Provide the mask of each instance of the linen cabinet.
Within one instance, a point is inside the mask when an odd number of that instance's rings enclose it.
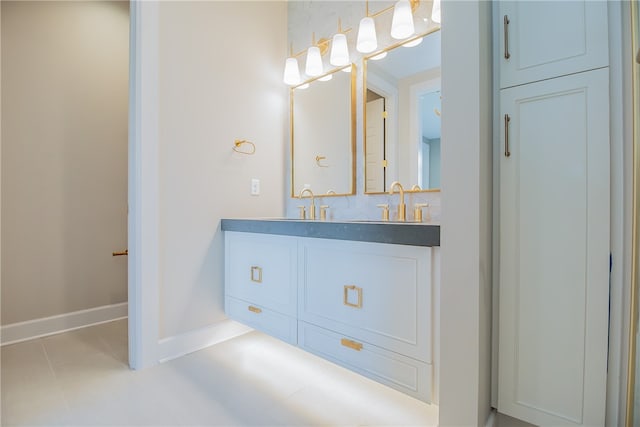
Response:
[[[609,82],[606,2],[561,2],[500,2],[497,26],[503,51],[499,52],[500,93],[499,234],[498,411],[537,425],[604,425],[605,417],[608,335],[610,201]],[[540,25],[544,16],[550,16],[548,25]]]

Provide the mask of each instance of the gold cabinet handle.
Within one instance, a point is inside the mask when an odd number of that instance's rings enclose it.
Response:
[[[254,313],[259,314],[263,311],[259,308],[254,306],[248,306],[248,310]]]
[[[119,256],[128,256],[128,249],[126,249],[126,250],[118,252],[112,252],[112,256],[114,257]]]
[[[363,348],[363,344],[355,341],[344,338],[342,338],[341,341],[341,345],[350,348],[354,350],[359,351]]]
[[[258,266],[251,266],[251,274],[250,272],[251,281],[254,282],[258,283],[262,283],[262,268]]]
[[[358,287],[354,285],[344,285],[343,303],[346,306],[357,308],[362,308],[362,288]],[[353,290],[357,292],[358,296],[358,302],[355,304],[349,302],[349,297],[348,299],[349,291]]]
[[[509,59],[511,55],[510,56],[508,41],[509,34],[508,30],[508,26],[510,22],[508,15],[504,15],[504,21],[503,19],[504,25],[504,57],[505,59]]]
[[[504,116],[504,125],[505,149],[504,153],[505,157],[510,157],[511,153],[510,154],[509,141],[509,129],[510,117],[507,113]]]

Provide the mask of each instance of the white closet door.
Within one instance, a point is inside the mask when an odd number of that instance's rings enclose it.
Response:
[[[500,86],[503,88],[602,67],[608,65],[607,1],[599,0],[573,0],[569,1],[505,1],[499,3],[500,21],[496,28],[500,41]],[[505,30],[505,15],[509,21]],[[505,58],[506,50],[511,57]]]
[[[607,358],[609,276],[609,120],[608,68],[501,90],[501,117],[509,116],[509,156],[502,154],[500,164],[500,228],[499,411],[537,425],[604,425]],[[501,130],[503,149],[505,142],[504,126]]]

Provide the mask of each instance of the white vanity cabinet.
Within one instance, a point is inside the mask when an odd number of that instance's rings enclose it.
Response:
[[[299,291],[299,343],[301,347],[425,401],[432,401],[432,332],[433,328],[431,248],[359,242],[316,239],[301,239],[301,260]]]
[[[296,306],[297,302],[297,241],[295,237],[248,233],[226,232],[225,239],[225,302],[227,314],[233,319],[246,324],[295,345],[297,338]]]
[[[231,318],[262,331],[424,401],[437,403],[436,356],[437,309],[436,304],[439,275],[437,247],[395,244],[233,231],[225,231],[225,297],[227,314]]]
[[[500,1],[498,5],[499,21],[495,27],[495,33],[499,36],[500,87],[504,88],[607,66],[608,62],[607,1],[574,0],[568,1],[561,1]]]

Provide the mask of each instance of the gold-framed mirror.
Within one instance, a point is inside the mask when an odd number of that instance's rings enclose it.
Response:
[[[631,300],[631,309],[629,337],[627,398],[626,407],[626,426],[635,426],[640,424],[640,380],[638,376],[640,372],[640,340],[638,335],[640,331],[639,319],[640,295],[640,171],[640,5],[638,0],[632,0],[629,5],[631,12],[631,33],[632,37],[631,50],[633,57],[631,63],[633,94],[633,167],[632,232],[631,290],[630,294]]]
[[[356,119],[355,104],[355,87],[356,69],[354,64],[342,69],[338,69],[290,89],[290,138],[291,160],[291,197],[297,197],[303,189],[308,188],[317,196],[342,196],[355,194],[355,123]]]
[[[387,192],[392,182],[399,181],[405,189],[417,191],[440,191],[440,153],[441,105],[440,30],[436,27],[426,32],[367,56],[363,59],[364,75],[363,91],[364,177],[364,194],[377,194]]]

